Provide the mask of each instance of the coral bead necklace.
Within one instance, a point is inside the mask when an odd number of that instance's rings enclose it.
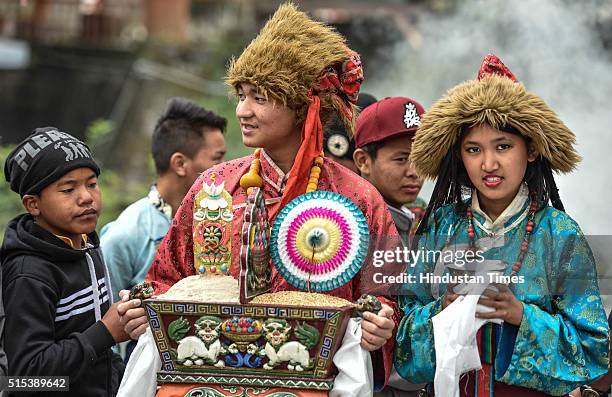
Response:
[[[261,166],[260,156],[261,152],[260,147],[254,151],[254,158],[251,162],[249,170],[246,174],[241,177],[240,181],[240,185],[246,192],[249,196],[253,188],[256,187],[263,188],[263,180],[259,174]],[[306,193],[315,191],[318,187],[318,183],[321,172],[321,168],[323,164],[323,153],[322,153],[314,159],[310,172],[309,179],[306,190]]]
[[[511,277],[517,275],[522,265],[522,263],[529,247],[531,233],[533,232],[535,225],[534,219],[537,208],[537,201],[533,193],[531,196],[531,201],[529,209],[528,220],[525,229],[525,235],[521,244],[519,255],[512,267]],[[470,249],[475,249],[475,232],[471,205],[467,208],[466,212],[468,223],[467,233],[470,240]]]

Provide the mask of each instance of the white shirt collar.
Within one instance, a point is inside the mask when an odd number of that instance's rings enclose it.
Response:
[[[481,226],[478,221],[477,225],[482,227],[487,232],[494,232],[502,229],[507,221],[522,210],[529,196],[529,190],[525,183],[521,185],[517,194],[513,200],[497,219],[494,221],[486,214],[482,210],[479,204],[477,192],[475,190],[472,195],[472,210],[484,218],[485,222]]]

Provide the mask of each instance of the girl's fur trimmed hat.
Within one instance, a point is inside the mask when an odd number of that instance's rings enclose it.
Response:
[[[537,95],[527,90],[495,55],[488,54],[484,59],[477,79],[461,83],[450,90],[425,113],[412,146],[411,159],[420,175],[433,179],[437,177],[442,160],[455,144],[462,130],[484,123],[501,130],[511,128],[532,141],[536,151],[549,161],[552,169],[558,172],[567,173],[573,170],[581,159],[573,146],[576,141],[575,136],[548,105]]]
[[[326,70],[335,65],[346,63],[353,53],[348,49],[344,37],[327,25],[312,20],[305,13],[300,11],[292,3],[282,4],[239,57],[230,62],[225,81],[232,89],[234,93],[240,83],[249,83],[255,85],[262,94],[279,101],[295,111],[298,123],[304,121],[311,100],[309,93],[311,89],[316,89],[317,81]],[[353,131],[357,108],[348,101],[348,114],[337,95],[332,95],[324,89],[317,92],[321,100],[321,118],[324,124],[334,112],[339,116],[349,131]]]

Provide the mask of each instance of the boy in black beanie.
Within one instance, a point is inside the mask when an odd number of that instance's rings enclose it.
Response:
[[[6,160],[4,168],[5,177],[12,190],[20,194],[22,202],[28,213],[17,216],[7,226],[0,254],[3,293],[6,315],[4,344],[8,360],[8,376],[69,376],[69,392],[57,392],[58,396],[115,396],[124,368],[119,356],[110,351],[113,344],[126,340],[110,291],[109,279],[98,245],[98,238],[95,228],[101,208],[100,192],[97,183],[100,170],[86,145],[77,139],[52,127],[38,128],[11,152]],[[53,397],[57,393],[45,391],[37,394]]]

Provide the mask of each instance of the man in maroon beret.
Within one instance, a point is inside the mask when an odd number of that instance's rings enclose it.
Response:
[[[417,176],[416,172],[409,159],[414,134],[420,125],[424,109],[421,104],[412,99],[403,97],[388,97],[372,104],[362,111],[357,121],[355,136],[356,151],[352,155],[355,163],[360,172],[361,176],[373,184],[384,198],[405,246],[409,247],[410,234],[412,224],[419,221],[406,205],[416,200],[422,186],[423,180]]]

